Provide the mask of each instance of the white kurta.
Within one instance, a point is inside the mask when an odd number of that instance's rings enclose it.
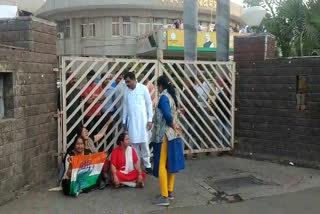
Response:
[[[124,96],[123,117],[123,124],[126,124],[129,135],[130,141],[131,144],[142,143],[149,143],[149,134],[147,128],[147,123],[152,122],[153,114],[152,103],[150,94],[147,87],[143,84],[137,83],[135,89],[126,88]]]

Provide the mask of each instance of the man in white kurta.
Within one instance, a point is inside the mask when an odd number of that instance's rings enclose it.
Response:
[[[148,131],[150,131],[152,127],[152,123],[153,113],[151,97],[147,87],[143,84],[137,83],[135,76],[132,72],[128,72],[124,77],[127,87],[124,94],[123,119],[123,123],[125,128],[128,132],[131,144],[134,148],[138,155],[139,159],[142,159],[147,173],[152,173],[150,160],[149,141],[149,135]]]

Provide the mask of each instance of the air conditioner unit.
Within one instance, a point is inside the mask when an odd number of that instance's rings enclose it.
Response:
[[[64,33],[63,32],[59,32],[58,34],[57,32],[57,39],[64,39]]]

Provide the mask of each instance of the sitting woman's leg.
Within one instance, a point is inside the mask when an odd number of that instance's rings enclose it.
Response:
[[[116,173],[119,180],[119,182],[136,182],[138,178],[139,174],[137,170],[134,170],[130,172],[127,174],[122,173],[120,170],[116,170],[118,171]],[[145,180],[146,176],[146,175],[143,171],[142,174],[143,180]]]
[[[63,193],[66,195],[70,195],[70,187],[71,183],[70,179],[63,179],[61,183],[61,186],[63,190]]]
[[[97,182],[97,185],[98,189],[102,190],[103,189],[108,185],[110,184],[109,177],[109,163],[107,159],[104,163],[101,173]]]
[[[106,183],[107,184],[109,184],[109,162],[107,159],[104,163],[101,174],[102,177]]]
[[[127,174],[122,173],[120,170],[117,170],[116,174],[119,181],[119,184],[122,184],[131,187],[143,187],[143,183],[138,185],[137,186],[137,182],[139,175],[139,174],[137,170],[134,170],[130,172]],[[143,171],[142,175],[143,181],[146,179],[146,175]]]

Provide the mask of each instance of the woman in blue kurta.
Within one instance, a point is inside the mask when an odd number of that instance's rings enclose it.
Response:
[[[185,168],[185,166],[182,141],[180,137],[181,133],[176,124],[178,116],[177,107],[178,103],[175,90],[168,80],[166,76],[160,76],[157,81],[157,86],[160,93],[160,99],[155,112],[154,123],[154,129],[153,127],[151,142],[153,143],[154,151],[154,175],[159,178],[161,194],[153,203],[153,204],[161,206],[169,206],[169,199],[173,199],[174,181],[175,175],[173,174]]]

